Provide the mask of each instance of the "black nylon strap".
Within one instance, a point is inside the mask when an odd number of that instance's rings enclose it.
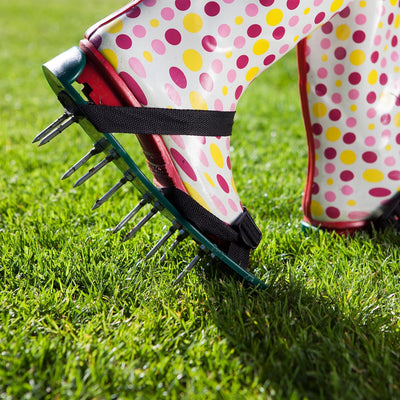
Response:
[[[231,134],[235,112],[202,110],[172,109],[144,107],[125,107],[109,106],[90,104],[79,105],[81,112],[95,127],[99,131],[103,133],[122,133],[162,135],[182,135],[205,136],[230,136]]]
[[[215,238],[229,244],[226,252],[229,257],[243,268],[248,269],[250,249],[256,248],[261,239],[262,234],[245,208],[243,212],[231,225],[228,225],[212,214],[204,208],[187,194],[180,190],[175,188],[163,188],[161,190],[167,199],[171,201],[181,214],[207,237]]]

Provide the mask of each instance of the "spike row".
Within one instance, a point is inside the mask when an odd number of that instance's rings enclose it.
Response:
[[[77,121],[77,117],[73,114],[66,110],[63,115],[62,115],[42,131],[33,139],[32,143],[36,143],[36,142],[40,141],[39,146],[41,146],[47,143],[57,136],[72,124]]]

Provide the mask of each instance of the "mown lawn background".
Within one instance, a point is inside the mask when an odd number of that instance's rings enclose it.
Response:
[[[162,267],[157,264],[159,257],[144,264],[139,262],[165,229],[165,219],[154,220],[134,239],[121,244],[121,236],[108,232],[138,201],[136,193],[126,187],[94,213],[90,211],[91,204],[119,179],[119,172],[112,166],[78,189],[72,189],[73,180],[60,181],[61,174],[90,149],[90,141],[76,126],[40,150],[31,139],[62,111],[41,73],[41,64],[79,42],[86,28],[125,3],[100,0],[16,0],[0,2],[0,145],[2,160],[0,167],[0,399],[326,399],[400,399],[399,237],[391,232],[345,238],[316,232],[307,236],[301,233],[301,199],[306,174],[307,148],[298,99],[296,62],[294,52],[279,62],[253,84],[239,106],[232,142],[232,160],[237,184],[243,199],[263,232],[263,241],[251,258],[256,274],[266,282],[269,288],[262,292],[244,288],[241,284],[223,276],[209,277],[199,267],[176,288],[170,283],[196,252],[195,244],[188,240]],[[139,147],[132,144],[133,156],[144,166]]]

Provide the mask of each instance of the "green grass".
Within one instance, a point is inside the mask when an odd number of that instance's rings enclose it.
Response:
[[[60,181],[60,175],[89,149],[89,141],[78,128],[72,128],[49,145],[39,149],[31,143],[33,136],[62,111],[41,75],[40,65],[79,41],[87,27],[120,6],[124,2],[63,0],[45,1],[14,0],[0,3],[0,60],[0,146],[3,158],[0,173],[0,399],[314,399],[400,399],[399,238],[391,232],[370,237],[362,233],[350,238],[318,233],[305,237],[300,231],[302,193],[305,179],[307,152],[298,99],[295,55],[291,54],[261,77],[241,101],[232,142],[236,181],[244,202],[252,213],[265,236],[251,259],[257,274],[266,281],[268,288],[264,293],[250,290],[225,277],[209,278],[198,268],[178,287],[171,287],[171,281],[195,252],[195,246],[188,241],[161,269],[156,260],[138,264],[160,234],[164,221],[155,221],[136,238],[126,243],[108,231],[137,201],[137,195],[127,188],[94,213],[89,210],[93,202],[119,178],[119,173],[111,167],[79,189],[71,189],[71,181]],[[141,152],[136,147],[134,156],[139,159]]]

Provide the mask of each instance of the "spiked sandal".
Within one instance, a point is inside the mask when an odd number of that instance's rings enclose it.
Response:
[[[210,126],[202,121],[214,121],[210,128],[215,130],[215,121],[223,119],[218,126],[223,126],[222,132],[231,130],[233,115],[228,118],[222,113],[199,112],[194,113],[203,115],[193,122],[193,110],[187,110],[192,121],[186,119],[185,111],[183,119],[173,110],[164,109],[154,110],[135,108],[140,105],[116,76],[111,90],[108,85],[101,86],[101,102],[118,103],[118,106],[99,106],[89,101],[76,91],[72,85],[76,81],[83,84],[92,101],[94,96],[89,83],[102,78],[95,72],[98,65],[108,65],[87,41],[83,41],[80,48],[74,47],[45,64],[43,68],[47,80],[65,109],[64,114],[35,137],[34,141],[41,145],[46,144],[75,122],[79,123],[94,143],[93,148],[63,175],[63,179],[70,176],[96,154],[104,153],[106,157],[75,182],[74,187],[81,185],[108,164],[113,163],[120,169],[123,175],[120,181],[95,203],[93,209],[97,208],[112,196],[120,187],[129,181],[143,196],[138,205],[114,228],[113,233],[120,231],[145,205],[152,205],[149,213],[143,218],[126,234],[124,241],[131,238],[155,215],[160,212],[171,221],[171,228],[150,251],[145,258],[153,257],[173,235],[177,235],[169,250],[174,250],[180,242],[190,236],[199,244],[199,252],[175,280],[176,284],[206,255],[220,260],[242,278],[259,288],[265,288],[265,284],[247,270],[249,250],[257,246],[261,238],[261,234],[250,216],[246,211],[230,226],[220,221],[181,190],[175,187],[160,189],[150,182],[117,140],[113,134],[107,133],[109,126],[116,127],[111,131],[145,134],[162,130],[163,135],[168,133],[168,126],[173,134],[179,125],[183,126],[180,131],[188,131],[191,124],[196,132],[207,134]],[[122,119],[115,119],[113,113],[124,111],[130,114]],[[85,81],[86,74],[90,74],[90,82]],[[123,108],[122,101],[132,106]],[[127,125],[133,128],[125,129],[120,125]],[[134,115],[128,112],[136,109]],[[96,58],[99,62],[94,68]],[[202,125],[206,125],[205,129],[201,131]],[[88,52],[88,48],[92,50],[92,54]],[[140,121],[141,116],[146,122]],[[214,244],[209,238],[214,238]]]

